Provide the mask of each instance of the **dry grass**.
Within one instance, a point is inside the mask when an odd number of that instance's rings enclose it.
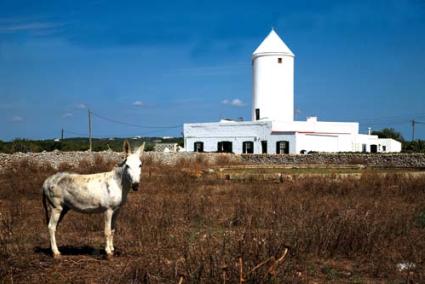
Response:
[[[201,158],[193,162],[182,160],[175,166],[160,165],[151,160],[145,162],[140,192],[131,193],[118,222],[118,230],[115,242],[118,255],[109,261],[104,259],[103,217],[99,215],[84,215],[73,212],[66,216],[57,233],[58,244],[64,255],[61,260],[53,260],[50,255],[48,236],[42,209],[40,189],[45,178],[55,171],[50,167],[28,161],[12,164],[0,177],[0,282],[131,282],[176,283],[181,280],[185,282],[234,283],[242,279],[252,283],[269,281],[279,282],[371,282],[387,280],[425,282],[425,178],[394,174],[382,175],[367,172],[359,179],[346,178],[314,177],[293,178],[279,183],[275,181],[206,179],[198,175],[209,164]],[[76,170],[85,174],[112,169],[113,162],[97,158],[95,162],[83,161],[75,168],[65,164],[60,166],[61,170]],[[410,262],[416,265],[411,271],[399,272],[395,266],[401,262]],[[220,165],[226,162],[220,159]]]

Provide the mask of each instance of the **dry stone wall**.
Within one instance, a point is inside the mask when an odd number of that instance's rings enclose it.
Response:
[[[301,165],[310,164],[317,165],[315,164],[332,165],[362,165],[372,167],[384,167],[407,168],[425,168],[425,154],[421,153],[373,154],[353,153],[335,154],[318,154],[298,155],[242,155],[241,160],[246,163],[251,164],[276,164]]]
[[[372,167],[420,168],[425,168],[425,154],[421,154],[417,153],[413,154],[358,154],[354,153],[350,154],[320,154],[298,155],[242,155],[207,153],[185,153],[187,152],[173,153],[146,152],[145,157],[166,164],[172,164],[181,159],[185,159],[191,161],[202,159],[212,163],[218,163],[222,165],[229,163],[236,164],[240,163],[245,164],[263,164],[300,165],[316,165],[320,164],[327,165],[362,165]],[[56,168],[62,163],[77,164],[84,159],[94,159],[97,154],[105,159],[110,159],[118,161],[122,160],[124,156],[123,153],[109,151],[99,152],[66,152],[55,151],[51,152],[29,153],[0,154],[0,170],[7,166],[13,161],[19,161],[25,159],[30,159],[39,162],[48,163]]]
[[[51,152],[29,153],[22,153],[18,152],[13,154],[8,154],[0,153],[0,170],[8,166],[12,162],[18,162],[22,160],[29,159],[37,162],[50,164],[52,167],[56,168],[63,163],[74,165],[78,164],[80,161],[85,159],[94,161],[95,157],[99,156],[107,160],[114,160],[118,162],[124,158],[124,154],[120,152],[107,151],[99,152],[78,151],[70,152],[53,151]],[[194,161],[197,159],[202,159],[212,163],[215,163],[221,160],[227,162],[236,163],[240,163],[240,156],[229,154],[205,154],[181,152],[177,153],[169,152],[171,153],[153,152],[145,152],[144,158],[151,159],[158,162],[166,164],[173,164],[182,158],[190,161]]]

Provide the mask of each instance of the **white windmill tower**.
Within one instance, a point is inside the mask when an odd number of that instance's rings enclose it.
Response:
[[[254,52],[252,56],[253,80],[252,117],[253,121],[261,119],[284,121],[294,121],[294,55],[292,52],[275,31],[273,28],[269,34],[258,47]]]

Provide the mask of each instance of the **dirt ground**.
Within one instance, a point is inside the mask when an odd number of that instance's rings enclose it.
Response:
[[[173,167],[145,160],[140,190],[130,194],[128,202],[118,220],[118,229],[115,239],[116,255],[108,261],[104,256],[103,215],[85,215],[73,212],[67,215],[57,231],[58,245],[63,255],[61,259],[51,258],[47,229],[42,208],[40,188],[45,178],[56,171],[47,164],[26,160],[10,164],[0,175],[0,282],[11,283],[45,282],[100,283],[128,282],[133,283],[233,283],[237,282],[258,283],[266,282],[283,283],[328,283],[425,282],[425,176],[393,171],[384,174],[364,169],[355,176],[331,177],[342,172],[310,175],[284,172],[284,178],[261,178],[262,169],[249,169],[249,176],[234,178],[234,172],[220,172],[219,168],[233,168],[223,160],[219,165],[211,165],[204,161],[181,161]],[[93,160],[85,160],[76,165],[63,164],[57,169],[89,173],[110,170],[116,162],[98,158]],[[280,170],[271,174],[282,174]]]

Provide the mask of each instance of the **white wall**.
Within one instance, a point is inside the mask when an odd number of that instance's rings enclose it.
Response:
[[[184,124],[184,129],[185,147],[186,151],[193,151],[195,142],[204,142],[204,152],[213,152],[217,151],[217,143],[223,141],[228,141],[232,142],[233,153],[241,154],[243,149],[242,143],[246,141],[250,141],[254,142],[254,153],[258,154],[262,153],[261,141],[267,141],[267,153],[272,154],[276,153],[276,141],[289,141],[289,154],[299,154],[302,150],[322,152],[361,152],[363,148],[362,144],[366,145],[366,152],[371,152],[371,145],[377,145],[378,152],[383,152],[385,145],[385,152],[401,152],[401,143],[392,139],[380,139],[375,135],[368,135],[353,133],[358,127],[358,123],[342,123],[320,122],[313,123],[309,122],[289,122],[287,123],[271,121],[264,121],[232,122],[225,121],[214,123],[204,123]],[[276,129],[283,129],[288,131],[276,131]],[[300,129],[305,131],[298,132]]]
[[[199,141],[204,142],[204,152],[213,152],[217,151],[217,143],[223,141],[231,141],[233,144],[233,153],[242,153],[242,143],[245,141],[250,141],[254,142],[254,149],[255,153],[261,153],[261,140],[267,140],[271,132],[271,121],[259,121],[257,122],[230,122],[208,123],[204,123],[184,124],[185,149],[188,151],[194,151],[194,143]]]
[[[306,133],[297,133],[296,138],[296,153],[300,154],[303,149],[307,152],[311,151],[320,152],[347,152],[352,151],[352,135],[348,134],[324,134],[316,133],[312,134]]]
[[[277,121],[273,121],[272,126],[272,131],[277,132],[290,132],[292,131],[308,133],[326,133],[331,135],[348,134],[358,134],[359,126],[358,122],[327,122],[321,121],[309,120],[307,121],[297,121],[287,122]]]
[[[296,153],[296,137],[295,133],[273,133],[269,136],[268,141],[268,154],[276,154],[276,143],[279,141],[288,141],[289,143],[289,153],[292,154]]]
[[[260,108],[260,119],[278,120],[285,121],[293,121],[294,117],[294,57],[286,54],[277,53],[273,54],[267,54],[259,55],[253,58],[253,75],[252,120],[254,121],[256,117],[255,113],[255,109]],[[282,63],[278,63],[278,58],[282,58]]]
[[[381,150],[382,152],[401,152],[402,148],[402,144],[400,142],[393,139],[388,139],[380,138],[382,139],[378,139],[379,145],[381,146]],[[385,151],[384,150],[384,145],[385,147]]]

